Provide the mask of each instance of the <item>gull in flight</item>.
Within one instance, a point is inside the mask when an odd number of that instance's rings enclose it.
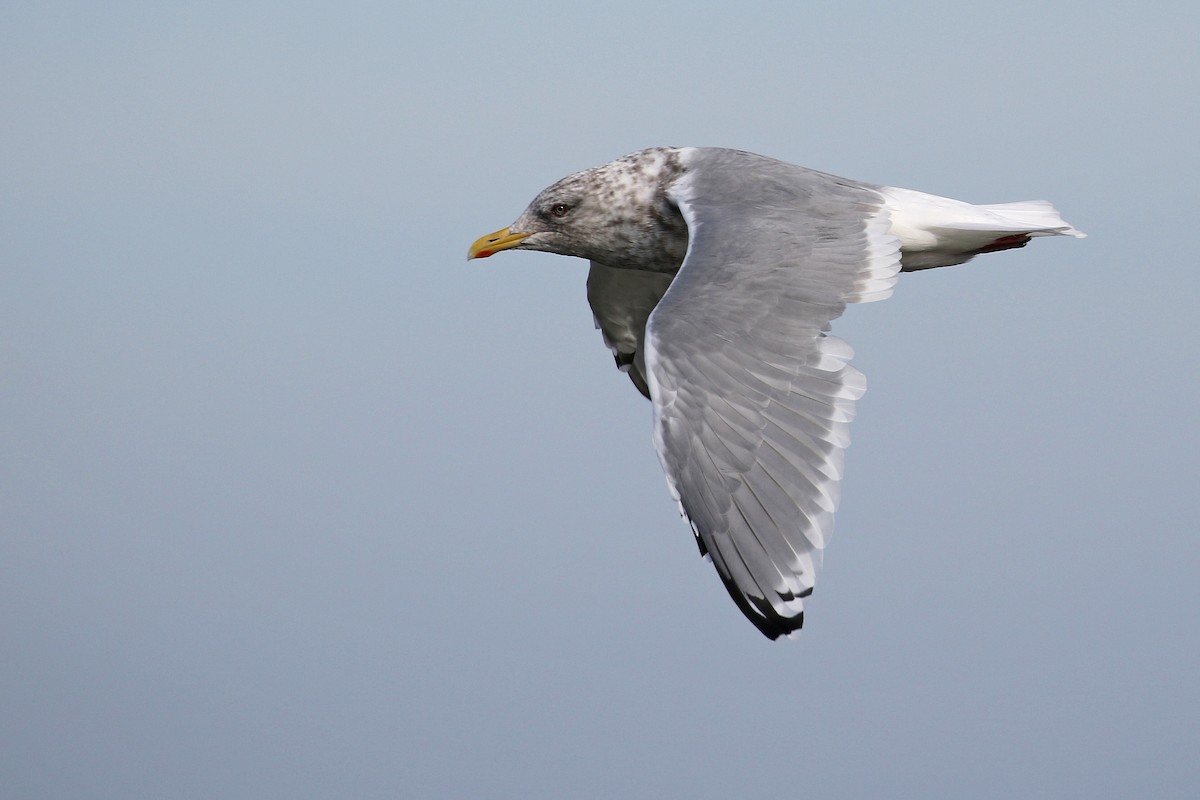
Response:
[[[586,293],[597,324],[618,365],[653,406],[653,438],[671,493],[738,608],[771,640],[800,629],[839,499],[838,488],[855,402],[865,391],[865,377],[848,363],[853,350],[827,330],[848,304],[888,298],[900,272],[961,264],[980,254],[1022,247],[1036,236],[1082,236],[1046,201],[975,205],[929,194],[846,179],[734,149],[657,147],[566,177],[542,191],[511,226],[478,239],[470,248],[469,259],[512,249],[545,251],[590,260]]]

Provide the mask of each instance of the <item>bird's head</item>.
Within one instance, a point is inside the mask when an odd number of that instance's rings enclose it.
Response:
[[[672,272],[682,260],[687,242],[686,226],[678,210],[667,196],[667,189],[681,171],[673,148],[652,148],[564,178],[542,191],[511,226],[479,238],[470,248],[468,258],[484,258],[506,249],[535,250],[580,257],[614,266]]]

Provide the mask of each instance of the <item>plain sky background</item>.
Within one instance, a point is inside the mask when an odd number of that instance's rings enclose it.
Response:
[[[0,794],[9,799],[286,798],[1196,797],[1200,791],[1200,669],[1196,218],[1200,113],[1200,6],[1194,3],[783,3],[128,3],[5,2],[0,20]],[[512,221],[540,188],[565,175],[649,145],[733,146],[855,178],[989,203],[1047,197],[1090,238],[1045,240],[960,267],[903,276],[892,300],[853,308],[835,326],[871,383],[854,427],[838,527],[801,637],[770,644],[739,614],[677,516],[650,443],[650,407],[614,369],[584,301],[585,263],[536,253],[465,262],[472,240]]]

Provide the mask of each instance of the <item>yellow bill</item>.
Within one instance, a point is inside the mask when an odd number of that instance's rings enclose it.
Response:
[[[505,228],[480,238],[471,245],[468,254],[468,260],[478,258],[486,258],[502,250],[509,249],[515,247],[531,234],[525,233],[512,232],[510,228]]]

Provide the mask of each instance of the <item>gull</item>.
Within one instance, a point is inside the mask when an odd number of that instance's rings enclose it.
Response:
[[[747,152],[722,148],[654,147],[566,177],[542,191],[512,225],[476,240],[467,258],[484,258],[506,249],[543,251],[590,260],[586,292],[597,326],[617,363],[653,407],[653,439],[671,494],[736,605],[770,640],[799,631],[833,525],[849,426],[867,383],[850,363],[852,348],[827,332],[846,305],[890,297],[899,273],[960,264],[980,254],[1022,247],[1036,236],[1082,236],[1045,200],[979,206],[921,192],[846,179]]]

